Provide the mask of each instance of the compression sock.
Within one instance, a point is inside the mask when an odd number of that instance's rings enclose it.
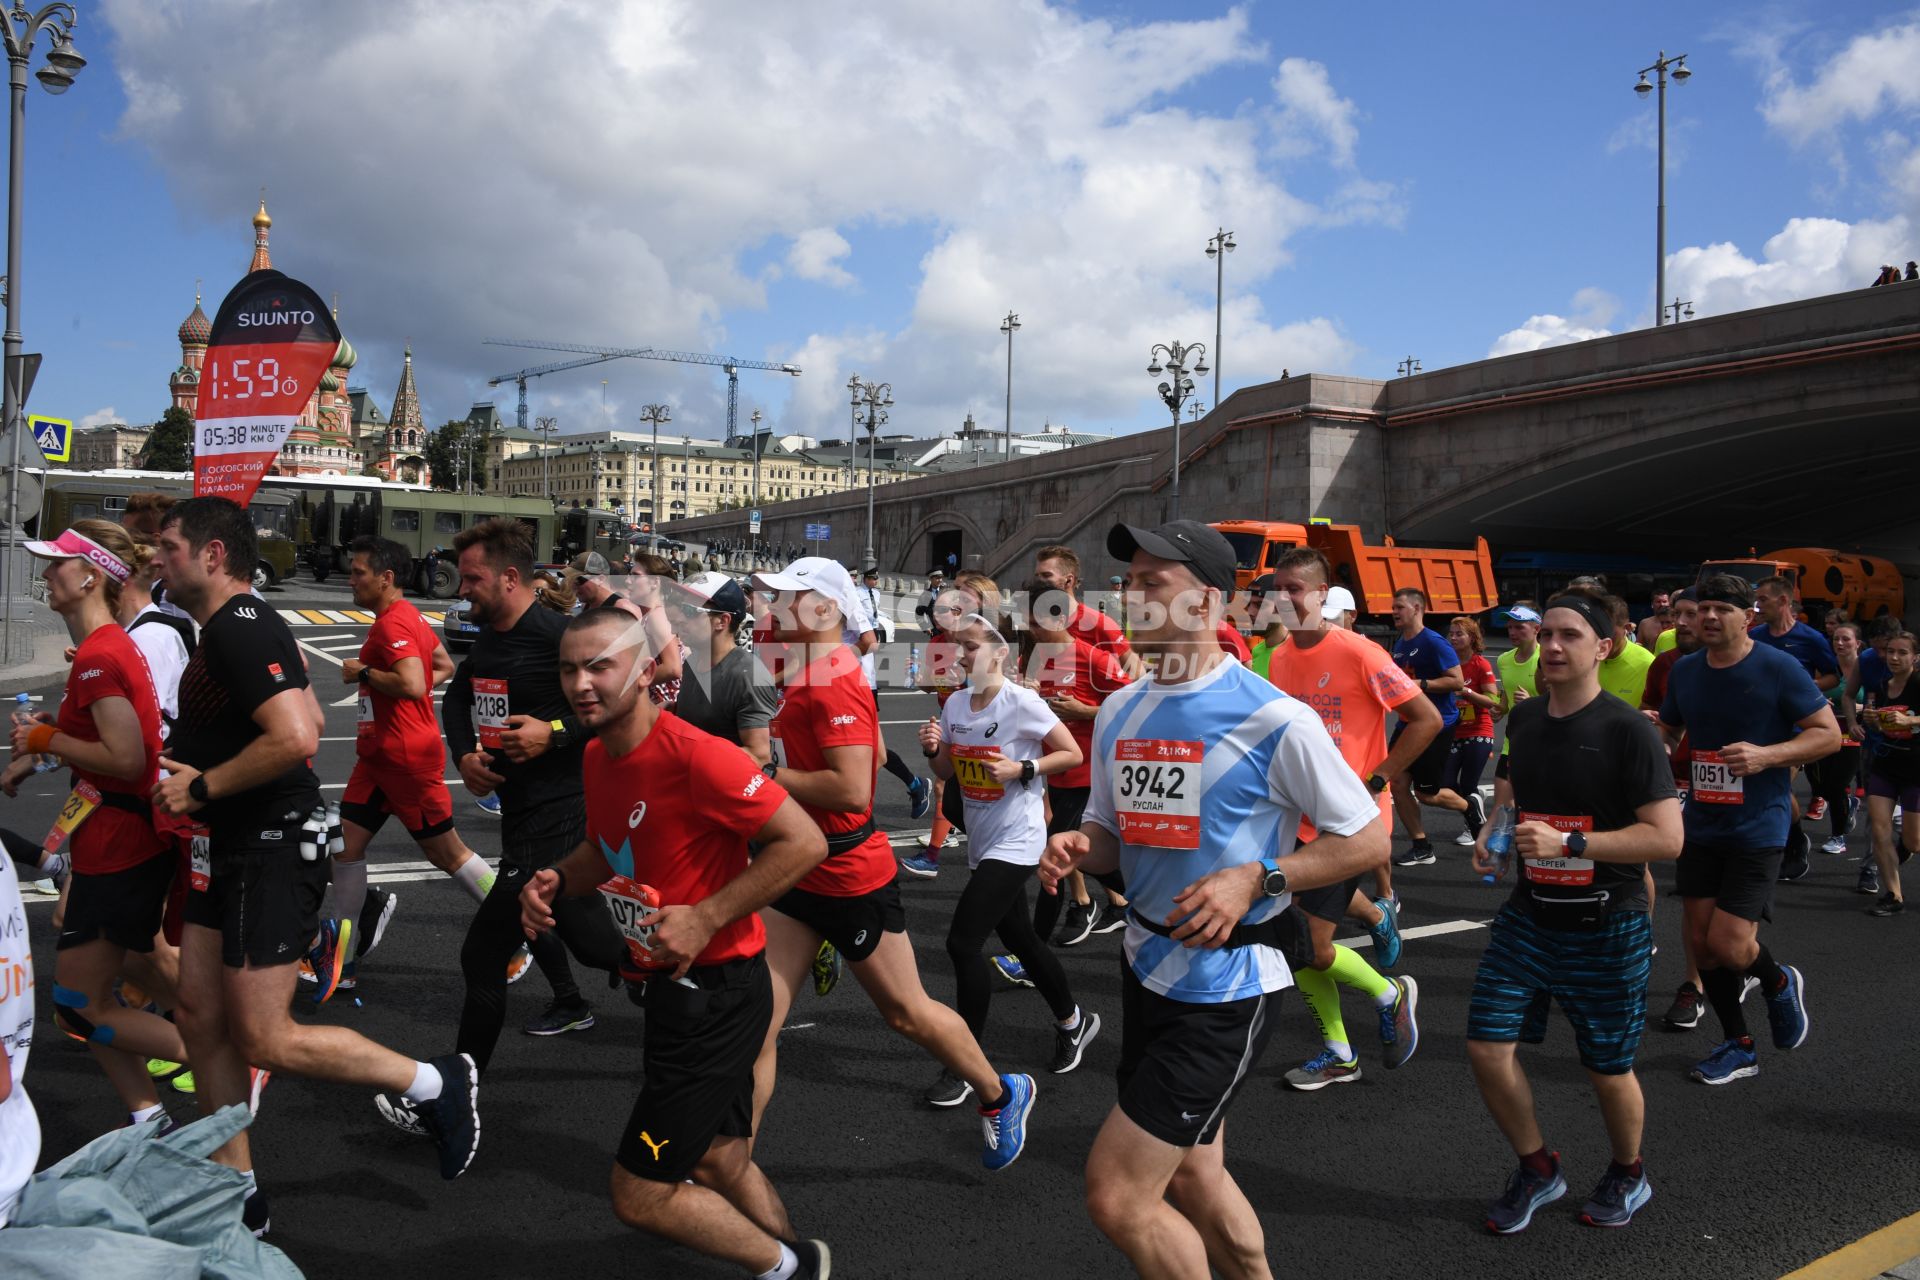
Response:
[[[1757,957],[1746,971],[1747,975],[1759,979],[1761,994],[1770,996],[1778,992],[1784,985],[1786,980],[1784,972],[1771,956],[1766,944],[1760,944]]]
[[[780,1258],[772,1269],[758,1274],[754,1280],[788,1280],[797,1274],[799,1263],[798,1255],[783,1241],[780,1245]]]
[[[936,812],[929,838],[927,857],[937,858],[939,852],[952,830],[952,824],[944,813]]]
[[[1344,1025],[1338,989],[1330,973],[1303,967],[1295,972],[1295,981],[1320,1031],[1325,1047],[1336,1055],[1341,1062],[1352,1062],[1354,1058]]]
[[[887,772],[899,780],[911,790],[915,788],[918,780],[898,753],[889,749],[888,754],[883,766]]]
[[[364,859],[353,861],[335,860],[331,873],[333,885],[335,919],[350,923],[357,928],[367,895],[368,877],[367,865]],[[358,938],[350,938],[357,955]],[[355,956],[349,955],[343,959],[342,964],[352,961]]]
[[[1740,1000],[1741,991],[1744,984],[1744,974],[1729,969],[1714,968],[1701,970],[1705,993],[1722,1026],[1725,1037],[1729,1039],[1746,1039],[1748,1034]]]
[[[484,900],[497,877],[484,858],[474,853],[452,873],[452,878],[477,901]]]
[[[1529,1172],[1540,1178],[1551,1178],[1558,1171],[1558,1162],[1555,1154],[1543,1147],[1537,1151],[1520,1157],[1520,1163]]]
[[[416,1064],[416,1072],[413,1082],[404,1092],[404,1096],[409,1102],[420,1103],[433,1101],[441,1095],[444,1085],[443,1079],[438,1069],[428,1063],[420,1062]]]
[[[1340,944],[1334,944],[1335,960],[1326,972],[1335,981],[1363,992],[1371,998],[1376,1006],[1390,1005],[1397,996],[1397,987],[1381,975],[1353,949]]]

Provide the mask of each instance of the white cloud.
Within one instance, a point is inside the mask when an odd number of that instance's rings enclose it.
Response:
[[[1279,108],[1274,125],[1284,147],[1300,155],[1323,143],[1336,166],[1350,167],[1358,140],[1357,109],[1353,101],[1343,98],[1333,89],[1327,67],[1320,62],[1292,56],[1281,61],[1272,85]]]
[[[1580,289],[1572,296],[1569,316],[1547,313],[1530,316],[1524,324],[1499,336],[1489,350],[1489,357],[1498,357],[1607,336],[1614,332],[1608,326],[1620,309],[1619,300],[1604,290],[1591,286]]]
[[[1667,274],[1668,291],[1693,302],[1699,314],[1721,313],[1869,286],[1881,265],[1913,256],[1911,230],[1904,216],[1888,220],[1851,223],[1828,218],[1795,218],[1764,244],[1759,260],[1748,258],[1735,244],[1725,242],[1682,249],[1669,255]]]
[[[112,423],[125,423],[125,418],[112,406],[106,406],[82,416],[75,425],[79,429],[87,429]]]
[[[1886,110],[1920,111],[1920,21],[1912,21],[1854,37],[1845,48],[1826,61],[1807,84],[1796,83],[1783,69],[1772,76],[1768,95],[1760,110],[1767,121],[1798,144],[1834,130],[1847,121],[1866,121]]]
[[[795,237],[787,258],[787,264],[796,276],[844,288],[854,284],[854,277],[838,264],[852,251],[849,242],[833,229],[823,227],[805,230]]]

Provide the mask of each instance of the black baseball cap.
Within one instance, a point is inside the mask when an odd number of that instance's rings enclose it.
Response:
[[[1130,561],[1137,550],[1142,550],[1158,558],[1187,563],[1197,578],[1205,585],[1217,588],[1230,598],[1236,586],[1236,556],[1226,538],[1212,527],[1197,521],[1175,520],[1150,530],[1124,524],[1115,525],[1106,537],[1109,554],[1120,561]]]

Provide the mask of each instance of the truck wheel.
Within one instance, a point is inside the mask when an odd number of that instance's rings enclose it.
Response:
[[[451,562],[444,560],[436,560],[431,564],[429,590],[433,598],[444,600],[450,599],[456,595],[459,582],[457,567]]]
[[[252,576],[252,585],[255,590],[264,590],[275,583],[275,577],[271,566],[264,561],[256,563]]]
[[[331,574],[331,568],[324,554],[316,554],[311,563],[312,575],[316,583],[324,583]]]

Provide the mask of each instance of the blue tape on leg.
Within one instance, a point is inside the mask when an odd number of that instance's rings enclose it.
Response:
[[[85,994],[56,984],[53,993],[57,1021],[61,1022],[74,1035],[105,1045],[112,1045],[114,1038],[114,1029],[110,1026],[97,1025],[82,1015],[80,1011],[87,1007],[89,1001]]]
[[[53,991],[53,1000],[57,1007],[77,1009],[85,1008],[89,1001],[85,994],[56,984]]]

